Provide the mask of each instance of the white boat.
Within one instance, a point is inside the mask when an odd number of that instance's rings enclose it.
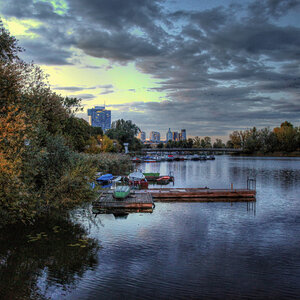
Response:
[[[128,175],[129,180],[134,181],[139,181],[143,179],[145,179],[145,175],[140,171],[136,171],[131,173]]]

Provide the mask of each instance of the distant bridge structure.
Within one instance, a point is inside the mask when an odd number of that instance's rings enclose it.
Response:
[[[157,153],[161,153],[184,152],[209,152],[216,153],[214,152],[233,153],[239,153],[243,152],[243,149],[225,148],[142,148],[139,152]]]

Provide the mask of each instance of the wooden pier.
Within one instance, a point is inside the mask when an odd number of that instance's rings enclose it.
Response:
[[[154,205],[152,195],[149,193],[132,193],[125,199],[114,199],[112,190],[101,194],[98,200],[93,203],[93,209],[99,213],[132,212],[152,212]]]
[[[198,188],[152,188],[145,191],[139,191],[135,193],[150,193],[152,196],[155,202],[227,202],[250,201],[256,201],[256,191],[248,189],[220,189]]]
[[[125,199],[116,199],[112,196],[114,191],[110,190],[101,194],[98,200],[93,203],[93,209],[97,211],[97,213],[134,212],[152,212],[154,207],[154,202],[251,202],[256,201],[256,191],[249,189],[219,189],[197,188],[153,188],[146,190],[137,190],[133,192]]]

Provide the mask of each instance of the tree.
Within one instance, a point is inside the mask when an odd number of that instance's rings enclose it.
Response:
[[[284,121],[286,122],[282,123],[280,127],[278,127],[274,128],[274,132],[277,138],[278,142],[278,150],[282,151],[291,152],[297,150],[298,145],[297,140],[297,128],[294,128],[292,124],[290,122]]]
[[[134,149],[139,143],[135,137],[140,130],[138,126],[134,124],[130,119],[126,121],[122,119],[115,121],[112,124],[111,129],[107,130],[106,135],[111,139],[117,139],[120,144],[129,143],[129,148],[130,150],[134,150]]]
[[[204,137],[203,141],[204,141],[203,145],[205,146],[202,148],[212,148],[211,139],[211,138],[207,136],[205,137]]]
[[[101,142],[101,151],[104,152],[112,152],[114,149],[113,139],[112,141],[108,136],[104,135]]]
[[[217,138],[213,145],[213,148],[225,148],[225,146],[222,140]]]
[[[201,146],[201,138],[197,136],[193,139],[193,146],[196,148],[200,148]]]

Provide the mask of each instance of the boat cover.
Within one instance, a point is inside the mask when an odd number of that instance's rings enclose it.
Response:
[[[113,175],[111,174],[105,174],[101,176],[96,179],[98,181],[109,181],[113,179]]]

